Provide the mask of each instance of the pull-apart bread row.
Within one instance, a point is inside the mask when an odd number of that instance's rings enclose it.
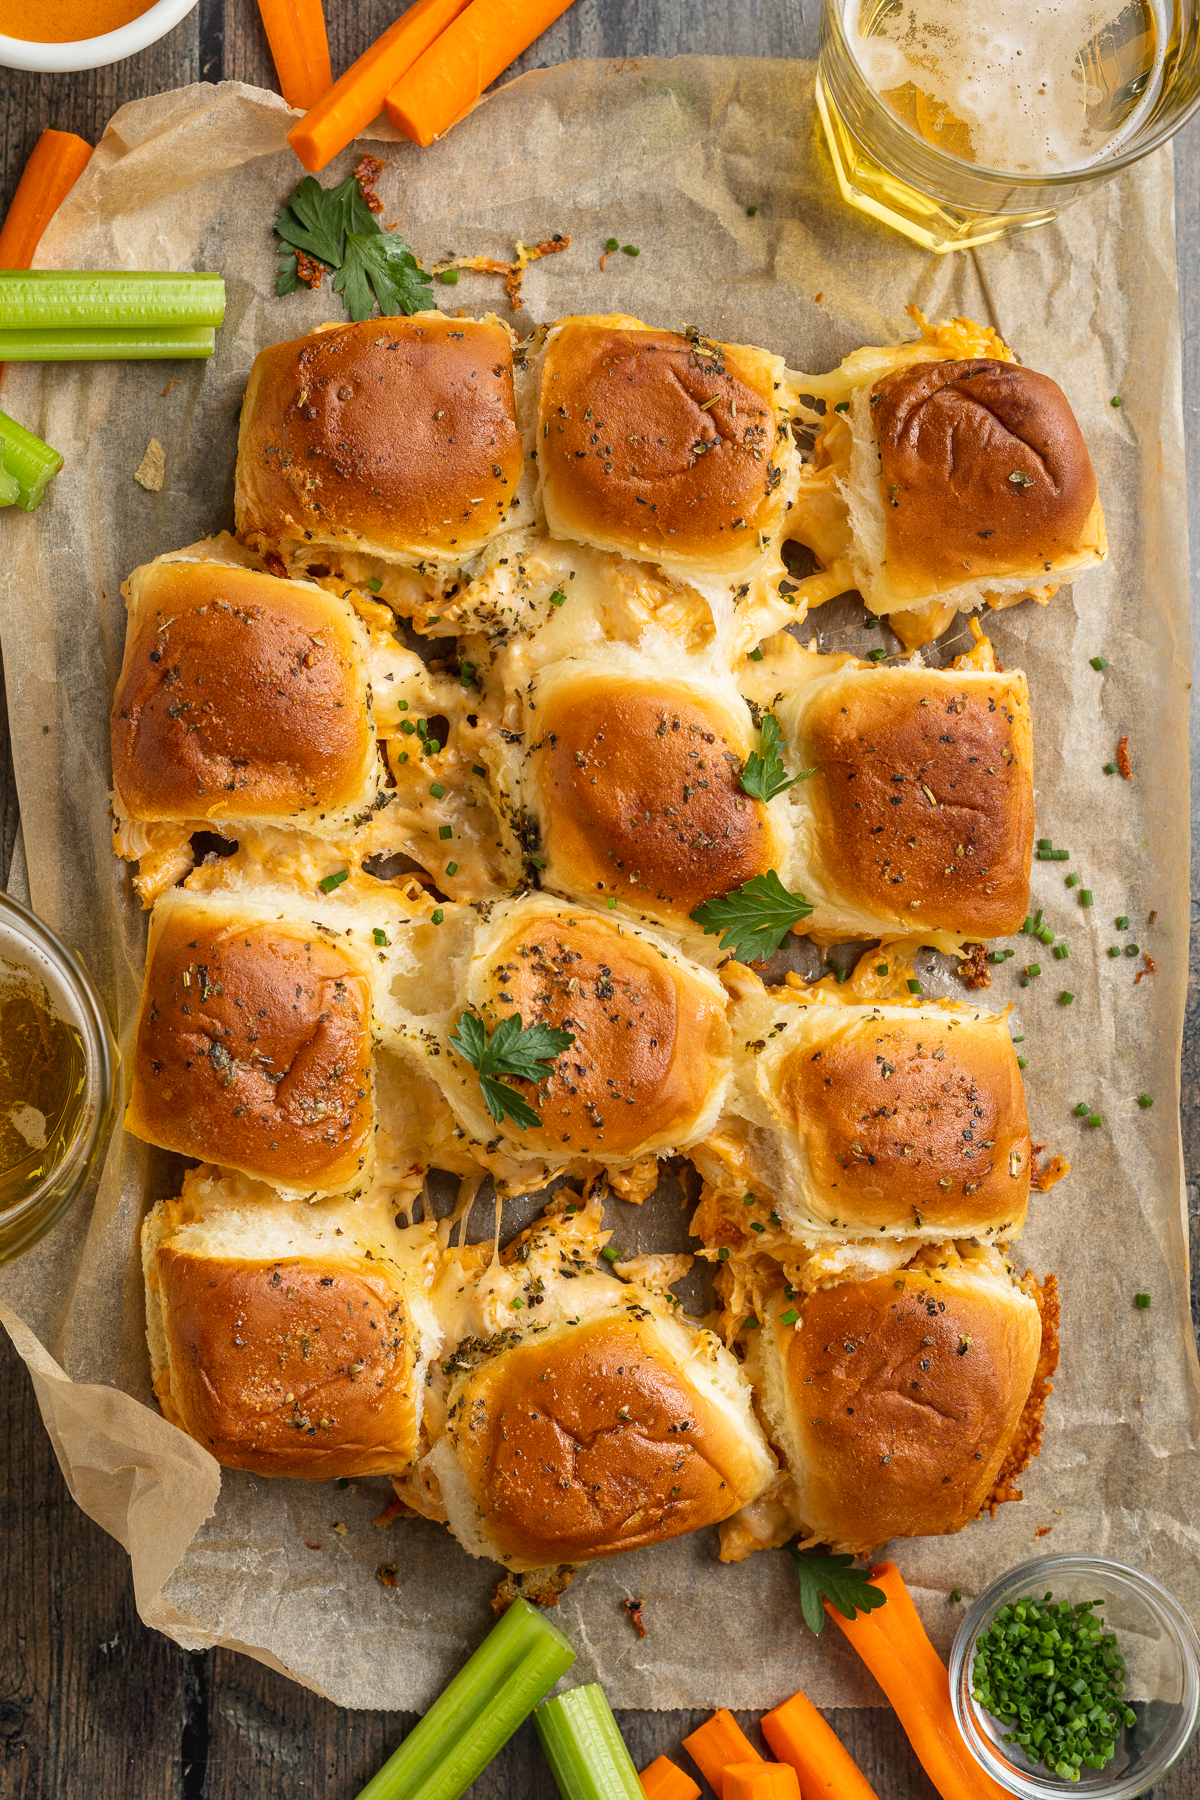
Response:
[[[143,1255],[154,1384],[165,1413],[230,1467],[317,1479],[384,1472],[405,1504],[516,1571],[580,1562],[720,1523],[726,1559],[793,1537],[862,1552],[890,1536],[952,1531],[1005,1498],[1036,1448],[1057,1345],[1054,1281],[1018,1280],[1005,1252],[1024,1222],[1032,1175],[1028,1117],[1006,1018],[960,1002],[912,1002],[904,976],[913,942],[949,948],[1016,930],[1027,911],[1033,830],[1031,727],[1024,675],[1000,669],[984,636],[948,670],[815,655],[784,628],[852,586],[911,643],[929,641],[958,607],[1009,604],[1103,558],[1104,526],[1086,450],[1064,395],[968,320],[851,357],[830,377],[795,374],[769,351],[652,329],[622,316],[564,319],[519,345],[501,323],[427,315],[327,328],[258,356],[241,413],[234,537],[212,538],[135,570],[112,724],[114,842],[152,915],[126,1128],[200,1163],[144,1223]],[[848,983],[770,985],[726,955],[710,907],[759,881],[783,885],[816,941],[881,940]],[[604,1259],[603,1194],[646,1201],[670,1157],[690,1159],[702,1183],[691,1229],[716,1272],[721,1315],[694,1321],[671,1291],[688,1258]],[[541,1220],[511,1244],[454,1245],[427,1198],[433,1169],[462,1178],[461,1216],[486,1176],[503,1197],[561,1184]],[[543,1045],[536,1072],[487,1074],[485,1047],[514,1021]],[[788,574],[787,544],[807,545],[818,572]]]
[[[215,540],[138,569],[128,582],[129,630],[113,711],[114,838],[119,854],[139,859],[138,883],[147,902],[192,867],[194,834],[215,831],[267,863],[291,867],[302,850],[326,874],[382,856],[406,855],[454,899],[486,900],[531,883],[678,933],[701,958],[716,950],[692,916],[705,904],[772,870],[814,908],[806,926],[827,939],[941,933],[948,943],[1012,933],[1027,914],[1033,835],[1032,737],[1025,677],[974,651],[956,668],[890,667],[803,651],[787,632],[732,672],[709,647],[687,647],[659,624],[643,623],[634,642],[602,637],[590,607],[561,604],[529,657],[514,649],[432,670],[399,640],[396,618],[379,602],[244,566],[230,540]],[[780,739],[781,791],[764,800],[745,784],[766,717]]]

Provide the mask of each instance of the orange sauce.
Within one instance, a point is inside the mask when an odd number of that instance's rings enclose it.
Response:
[[[106,34],[138,18],[148,10],[154,0],[32,0],[0,0],[0,34],[31,42],[73,42]]]

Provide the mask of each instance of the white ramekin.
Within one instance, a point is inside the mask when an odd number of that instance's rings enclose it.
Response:
[[[0,34],[0,67],[43,72],[72,72],[114,64],[142,50],[161,38],[193,10],[198,0],[156,0],[146,12],[117,30],[99,36],[66,42],[45,42],[29,41]]]

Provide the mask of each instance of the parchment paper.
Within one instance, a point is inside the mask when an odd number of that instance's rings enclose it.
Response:
[[[1072,956],[1019,990],[1032,939],[996,975],[989,999],[1018,1002],[1035,1139],[1071,1156],[1072,1176],[1033,1204],[1018,1261],[1063,1279],[1065,1351],[1041,1458],[1025,1480],[1027,1498],[954,1538],[899,1543],[892,1548],[943,1650],[962,1612],[947,1599],[1040,1552],[1097,1551],[1142,1566],[1200,1611],[1200,1470],[1194,1446],[1200,1386],[1190,1321],[1177,1105],[1189,914],[1187,817],[1188,585],[1170,154],[1163,150],[1044,229],[973,255],[928,257],[841,204],[814,119],[811,64],[699,58],[574,64],[522,77],[429,150],[386,141],[385,208],[427,262],[447,252],[511,255],[513,241],[569,232],[572,248],[528,271],[525,320],[608,309],[781,350],[792,367],[825,370],[856,346],[908,334],[904,303],[996,322],[1020,358],[1062,382],[1091,445],[1113,545],[1108,566],[1043,609],[1026,604],[989,621],[1003,663],[1027,669],[1033,698],[1039,831],[1070,847],[1096,902],[1086,914],[1063,884],[1064,864],[1034,864],[1035,905],[1071,937]],[[227,83],[182,89],[122,109],[43,243],[42,261],[55,266],[221,269],[229,308],[211,364],[9,368],[3,404],[65,453],[66,466],[38,514],[5,516],[0,627],[33,905],[90,964],[129,1051],[146,925],[109,843],[107,715],[125,633],[119,583],[137,563],[231,524],[236,415],[256,350],[342,313],[328,293],[274,298],[273,215],[301,173],[283,139],[292,117],[277,96]],[[484,1632],[496,1566],[467,1559],[442,1528],[419,1520],[373,1529],[388,1490],[221,1476],[209,1454],[159,1418],[150,1396],[135,1234],[147,1204],[176,1190],[178,1165],[117,1133],[95,1198],[0,1278],[1,1314],[29,1368],[66,1477],[81,1505],[129,1548],[141,1616],[187,1646],[233,1645],[350,1706],[421,1708]],[[801,1684],[820,1705],[879,1703],[878,1692],[834,1631],[815,1641],[802,1626],[791,1566],[774,1552],[723,1569],[714,1531],[588,1568],[564,1597],[558,1617],[580,1651],[569,1681],[601,1678],[616,1706],[769,1706]],[[670,1195],[617,1221],[625,1246],[679,1237],[683,1215]],[[869,643],[850,604],[812,616],[823,646]],[[1105,956],[1122,912],[1159,970],[1135,986],[1133,960]],[[474,313],[503,303],[499,282],[469,275],[439,296]],[[156,495],[132,479],[152,435],[166,447],[166,480]],[[619,1609],[623,1595],[642,1596],[650,1635],[639,1641]],[[1101,773],[1128,732],[1135,780]],[[598,269],[607,237],[641,248]],[[1104,1113],[1100,1131],[1072,1115],[1080,1099]],[[382,1562],[399,1565],[394,1590],[374,1579]],[[353,166],[354,151],[324,174],[332,184]]]

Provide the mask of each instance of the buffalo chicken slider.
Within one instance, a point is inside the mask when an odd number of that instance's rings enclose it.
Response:
[[[546,519],[552,535],[658,563],[683,579],[726,586],[756,574],[782,530],[800,466],[790,427],[782,359],[763,350],[650,328],[635,319],[616,315],[567,318],[551,328],[544,352],[536,445]]]
[[[1031,1177],[1031,1138],[1020,1071],[1005,1016],[955,1004],[856,1006],[828,999],[816,1005],[750,982],[731,1010],[735,1071],[723,1117],[711,1135],[690,1153],[706,1181],[706,1195],[693,1229],[739,1256],[767,1251],[785,1261],[800,1245],[828,1249],[855,1238],[891,1243],[901,1261],[908,1243],[966,1236],[1005,1241],[1020,1232],[1027,1208]]]
[[[306,919],[282,916],[277,906],[238,895],[202,895],[175,888],[157,902],[152,918],[125,1128],[151,1143],[249,1175],[291,1193],[328,1194],[360,1189],[371,1170],[374,1122],[371,1061],[374,975],[368,952],[349,937]]]
[[[801,682],[778,697],[775,708],[794,769],[813,771],[786,793],[792,836],[787,885],[800,889],[815,907],[808,928],[842,936],[891,938],[940,932],[960,941],[1013,934],[1028,913],[1034,822],[1032,732],[1026,677],[1018,671],[936,670],[918,667],[862,670],[851,666]]]
[[[259,1184],[192,1171],[180,1198],[161,1202],[147,1215],[142,1234],[148,1334],[155,1391],[166,1416],[200,1442],[226,1467],[317,1480],[378,1474],[402,1475],[418,1455],[428,1360],[437,1350],[437,1326],[424,1295],[430,1254],[427,1244],[413,1246],[414,1229],[397,1231],[389,1210],[346,1201],[288,1202]]]
[[[752,1411],[750,1391],[736,1361],[715,1335],[683,1316],[669,1292],[600,1272],[602,1209],[594,1203],[576,1216],[560,1192],[555,1217],[541,1221],[496,1262],[479,1270],[480,1246],[446,1266],[432,1294],[447,1340],[427,1401],[432,1450],[417,1477],[396,1484],[398,1492],[419,1510],[444,1518],[466,1550],[521,1571],[590,1560],[657,1543],[727,1518],[766,1489],[777,1470]]]
[[[988,1505],[1021,1497],[1014,1481],[1040,1447],[1043,1410],[1057,1358],[1057,1301],[1055,1280],[1018,1282],[997,1250],[950,1242],[926,1251],[899,1273],[825,1286],[803,1295],[777,1287],[768,1297],[747,1363],[769,1437],[788,1471],[758,1515],[731,1522],[722,1536],[727,1561],[794,1534],[861,1556],[892,1538],[957,1533]]]
[[[242,410],[238,447],[235,507],[238,535],[252,545],[311,562],[316,551],[365,555],[386,564],[459,564],[512,524],[531,523],[514,506],[525,462],[515,414],[511,338],[499,322],[449,319],[433,312],[332,327],[262,350],[253,364]]]

